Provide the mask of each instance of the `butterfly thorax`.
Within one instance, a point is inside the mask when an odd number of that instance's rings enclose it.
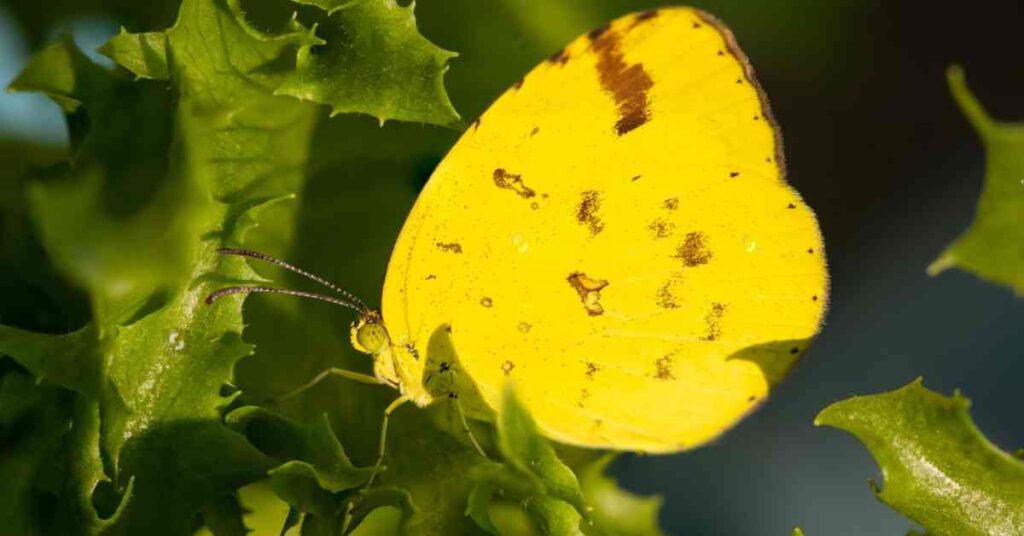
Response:
[[[380,313],[376,311],[370,311],[361,315],[359,320],[352,324],[350,334],[353,347],[358,351],[372,356],[375,376],[384,383],[399,390],[403,395],[407,395],[415,403],[420,406],[426,406],[434,399],[421,384],[422,370],[411,370],[407,364],[418,362],[415,349],[410,345],[397,344],[391,338],[383,323]],[[413,359],[400,359],[401,355]]]

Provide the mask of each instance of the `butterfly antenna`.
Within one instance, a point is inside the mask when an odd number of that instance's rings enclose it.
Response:
[[[362,314],[366,311],[358,305],[347,301],[329,296],[313,293],[272,287],[260,286],[236,286],[220,289],[213,292],[205,298],[205,304],[210,305],[224,297],[237,294],[264,293],[280,294],[318,300],[350,308]]]
[[[300,275],[327,287],[340,294],[357,306],[360,313],[366,312],[370,309],[357,297],[323,278],[281,260],[262,253],[251,250],[239,248],[218,248],[217,253],[224,255],[229,255],[246,257],[256,259],[273,264],[292,272]]]

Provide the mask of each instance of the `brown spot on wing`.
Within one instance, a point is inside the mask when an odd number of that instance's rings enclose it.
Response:
[[[705,264],[712,258],[712,251],[707,247],[704,234],[700,232],[689,232],[686,236],[682,244],[678,246],[675,257],[681,259],[686,267],[693,267]]]
[[[680,283],[674,279],[668,279],[658,290],[656,294],[656,304],[660,307],[666,309],[675,309],[680,307],[678,299],[675,292],[675,286]]]
[[[548,62],[561,66],[565,64],[569,59],[568,52],[564,49],[557,52],[548,58]]]
[[[445,243],[443,242],[437,242],[436,247],[442,251],[458,254],[462,254],[463,250],[460,244],[456,242]]]
[[[485,307],[486,308],[490,308],[493,306],[493,302],[492,298],[486,296],[481,298],[480,302],[481,306]]]
[[[597,68],[602,88],[613,97],[618,109],[618,120],[615,125],[615,132],[621,136],[645,124],[650,118],[648,94],[654,83],[641,64],[627,64],[620,49],[620,34],[605,30],[600,32],[591,32],[592,48],[598,54]]]
[[[655,366],[656,370],[655,375],[655,379],[666,380],[673,380],[675,378],[672,372],[672,361],[670,356],[663,356],[655,361]]]
[[[710,342],[717,340],[721,337],[721,320],[726,311],[726,305],[718,302],[713,302],[709,311],[705,317],[707,331],[705,335],[701,337],[701,340]]]
[[[648,228],[656,239],[667,238],[673,234],[675,226],[672,222],[660,218],[653,221],[649,224]]]
[[[589,316],[597,316],[603,314],[604,310],[600,302],[600,291],[609,285],[609,281],[592,278],[581,272],[575,272],[570,274],[567,280],[579,296]]]
[[[670,211],[674,211],[678,209],[679,204],[679,200],[677,197],[673,197],[664,200],[663,204],[663,208]]]
[[[527,333],[532,329],[532,325],[524,321],[520,321],[517,325],[517,329],[522,333]]]
[[[508,376],[515,367],[515,363],[511,361],[507,360],[502,363],[501,368],[504,375]]]
[[[587,388],[583,388],[580,393],[579,399],[577,402],[577,406],[580,408],[584,408],[588,399],[591,397],[590,393]]]
[[[601,232],[604,228],[604,222],[598,217],[597,213],[600,208],[601,202],[600,193],[594,189],[582,192],[580,202],[577,207],[576,218],[579,223],[587,227],[590,231],[591,235],[595,236]]]
[[[658,16],[659,12],[657,9],[653,9],[641,13],[636,16],[636,22],[644,21],[652,19]]]
[[[588,38],[593,41],[598,39],[607,32],[610,28],[610,23],[606,23],[606,24],[600,27],[596,28],[592,30],[588,33]]]
[[[524,83],[524,78],[520,78],[513,86],[515,90],[517,90],[521,89]]]
[[[530,136],[535,136],[540,130],[538,126],[534,126],[531,131],[530,134]]]
[[[586,368],[585,375],[588,380],[593,380],[595,373],[599,371],[600,367],[596,364],[592,362],[586,362],[585,364]]]
[[[531,198],[536,196],[536,192],[525,185],[520,175],[511,173],[502,168],[498,168],[494,170],[492,177],[494,182],[499,188],[511,190],[521,197],[526,198]]]

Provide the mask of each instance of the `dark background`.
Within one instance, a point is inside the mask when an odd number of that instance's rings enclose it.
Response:
[[[846,397],[892,389],[923,375],[927,387],[947,393],[958,387],[973,400],[973,417],[991,440],[1009,451],[1024,445],[1020,390],[1024,369],[1024,303],[1011,292],[955,270],[930,279],[924,269],[971,220],[984,172],[983,149],[948,94],[943,72],[951,62],[964,65],[970,85],[993,116],[1004,119],[1024,118],[1023,4],[1018,1],[984,1],[953,9],[932,2],[784,0],[765,2],[726,0],[694,2],[729,23],[754,64],[784,130],[790,180],[817,212],[825,235],[832,277],[832,307],[818,342],[761,411],[715,444],[688,453],[664,457],[622,457],[615,466],[624,486],[666,496],[662,524],[671,534],[786,534],[800,524],[809,536],[903,534],[911,524],[873,499],[865,480],[878,477],[878,469],[860,443],[838,431],[813,428],[813,416],[828,404]],[[302,210],[293,252],[276,252],[356,289],[364,296],[378,296],[389,249],[416,192],[458,133],[430,127],[390,124],[381,129],[369,118],[344,117],[321,121],[305,198],[319,200]],[[446,78],[456,108],[469,120],[534,64],[583,32],[615,16],[661,3],[578,0],[422,0],[418,5],[421,31],[438,45],[461,52]],[[121,0],[0,1],[0,84],[7,85],[32,50],[67,28],[84,47],[96,47],[123,25],[134,31],[162,29],[172,23],[177,3]],[[7,171],[22,164],[27,155],[61,146],[66,137],[58,109],[39,96],[1,95],[0,100],[0,156]],[[318,315],[337,327],[336,351],[346,347],[346,313],[315,306],[288,306],[294,315]],[[76,322],[75,304],[8,304],[3,309],[33,315],[35,306],[64,309],[67,328]],[[239,377],[282,364],[256,357],[240,364]],[[271,384],[293,385],[310,370],[283,371]],[[273,346],[274,342],[246,332],[258,345]],[[270,307],[257,297],[253,308]]]

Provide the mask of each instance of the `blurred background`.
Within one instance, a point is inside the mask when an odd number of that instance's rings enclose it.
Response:
[[[784,132],[790,180],[818,214],[824,232],[833,280],[831,310],[819,340],[763,409],[713,445],[672,457],[620,457],[613,469],[626,488],[665,495],[662,524],[669,534],[787,534],[797,524],[810,536],[902,534],[912,525],[874,499],[865,480],[880,476],[866,449],[848,435],[811,425],[816,413],[837,399],[896,388],[922,375],[929,388],[947,393],[958,387],[972,399],[975,422],[992,441],[1008,451],[1024,446],[1020,391],[1024,370],[1024,302],[1009,291],[955,270],[930,279],[924,269],[971,220],[984,172],[984,155],[978,140],[948,94],[943,72],[950,63],[961,63],[978,98],[997,119],[1024,119],[1024,61],[1020,57],[1024,5],[1018,0],[986,0],[953,9],[922,1],[721,0],[692,2],[723,19],[734,31],[757,71]],[[390,248],[417,191],[459,133],[439,128],[389,123],[382,128],[367,117],[327,117],[320,119],[290,251],[271,251],[374,299],[379,293]],[[440,46],[460,53],[445,78],[453,103],[468,122],[530,68],[577,35],[627,12],[655,7],[661,2],[596,0],[421,0],[416,7],[422,34]],[[237,367],[238,384],[251,391],[279,392],[308,378],[327,363],[346,359],[348,314],[316,304],[275,302],[255,296],[247,310],[248,338],[260,349]],[[174,0],[5,0],[0,3],[0,85],[6,86],[36,49],[67,30],[87,52],[126,26],[131,31],[160,30],[172,24],[178,5]],[[80,294],[53,272],[27,228],[17,241],[5,216],[0,261],[0,322],[27,328],[60,333],[86,323],[89,311]],[[53,161],[64,153],[68,135],[59,108],[40,95],[0,94],[0,211],[22,213],[19,175],[28,167]],[[330,385],[304,403],[318,408],[332,405]],[[376,427],[375,408],[355,409]],[[281,338],[260,326],[274,326],[291,334]],[[255,245],[275,230],[257,231]]]

